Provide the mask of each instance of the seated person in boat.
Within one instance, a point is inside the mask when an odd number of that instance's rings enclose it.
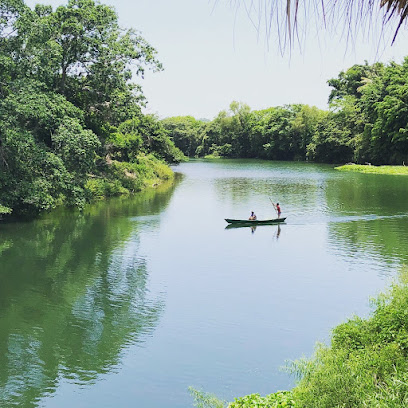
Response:
[[[252,211],[250,216],[249,219],[250,220],[256,220],[257,218],[254,212]]]

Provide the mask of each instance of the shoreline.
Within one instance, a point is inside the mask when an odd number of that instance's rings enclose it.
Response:
[[[364,165],[352,164],[348,164],[344,165],[335,167],[336,170],[343,171],[356,172],[374,174],[398,175],[404,175],[408,176],[408,166],[403,165],[397,166],[389,165],[385,165],[377,166],[369,164]]]

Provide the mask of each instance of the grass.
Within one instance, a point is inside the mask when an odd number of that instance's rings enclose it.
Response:
[[[362,165],[353,164],[343,165],[344,166],[335,167],[335,169],[342,171],[348,171],[366,173],[380,174],[399,175],[408,175],[408,166],[390,166],[388,165],[384,166]]]

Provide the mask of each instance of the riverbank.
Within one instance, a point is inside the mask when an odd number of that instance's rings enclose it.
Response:
[[[106,169],[98,175],[92,175],[85,184],[87,195],[90,200],[106,198],[114,196],[126,195],[140,191],[148,187],[155,187],[163,182],[168,181],[174,178],[174,174],[170,167],[163,161],[158,159],[154,155],[151,154],[147,155],[140,155],[135,158],[134,162],[121,162],[113,160],[109,160],[106,165]]]
[[[210,401],[208,394],[194,394],[197,406],[205,406],[234,408],[271,407],[277,408],[290,407],[296,408],[369,407],[396,407],[408,406],[408,294],[408,271],[406,267],[400,274],[398,280],[392,284],[388,290],[372,300],[373,310],[370,316],[365,319],[356,316],[337,326],[332,331],[330,345],[317,344],[314,355],[310,358],[303,358],[292,363],[286,368],[299,379],[298,384],[290,391],[279,391],[263,397],[253,394],[242,397],[227,405],[219,400],[210,405],[202,405],[203,401]]]
[[[146,155],[140,154],[135,158],[133,162],[122,162],[114,160],[106,160],[100,171],[88,175],[81,192],[81,196],[74,205],[79,208],[83,208],[85,204],[113,197],[129,195],[140,192],[147,188],[156,187],[164,183],[174,179],[174,173],[167,163],[151,154]],[[14,218],[22,215],[25,217],[35,216],[40,213],[21,213],[10,208],[0,204],[0,219],[4,220],[10,217]],[[73,206],[63,194],[59,194],[58,200],[55,200],[49,210],[64,206]]]
[[[336,170],[343,171],[347,171],[365,173],[383,174],[396,175],[408,175],[408,166],[394,166],[386,165],[382,166],[366,165],[348,164],[341,166],[335,167]]]

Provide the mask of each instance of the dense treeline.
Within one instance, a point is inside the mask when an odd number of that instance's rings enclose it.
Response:
[[[394,62],[387,65],[380,63],[355,65],[335,78],[327,81],[331,88],[329,99],[330,111],[325,111],[306,105],[293,105],[271,108],[259,111],[253,111],[245,104],[233,102],[229,110],[220,112],[216,118],[210,122],[198,121],[191,117],[177,117],[164,119],[162,123],[177,146],[188,156],[201,156],[212,155],[216,156],[281,160],[308,160],[330,163],[342,163],[349,162],[381,164],[400,164],[408,162],[408,58],[400,65]]]
[[[141,109],[144,99],[140,86],[131,82],[132,72],[142,77],[146,69],[159,70],[163,68],[156,58],[156,51],[136,31],[120,29],[118,18],[113,8],[88,0],[69,0],[66,6],[60,6],[54,11],[50,6],[38,5],[32,10],[21,0],[2,0],[0,4],[0,212],[5,213],[13,209],[13,213],[34,212],[50,209],[60,204],[82,206],[85,201],[95,196],[105,196],[140,190],[144,183],[173,176],[163,161],[174,162],[183,159],[183,154],[175,146],[156,117],[142,114]]]

